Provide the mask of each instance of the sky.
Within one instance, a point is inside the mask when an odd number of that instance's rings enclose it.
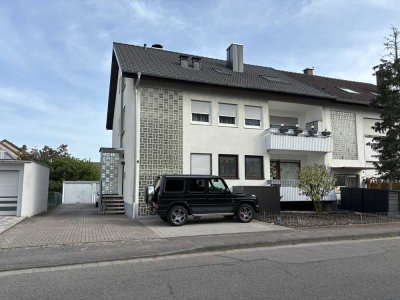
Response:
[[[19,146],[24,145],[41,148],[45,145],[57,147],[61,144],[67,144],[70,153],[77,158],[99,161],[99,147],[111,147],[111,132],[105,129],[112,50],[112,42],[119,42],[137,45],[160,43],[167,50],[222,59],[226,59],[226,48],[232,43],[244,44],[244,62],[300,73],[305,67],[314,67],[316,75],[375,83],[372,67],[378,64],[385,51],[383,44],[391,32],[391,25],[400,28],[400,1],[396,0],[238,0],[166,1],[110,0],[0,0],[0,140],[6,139]]]

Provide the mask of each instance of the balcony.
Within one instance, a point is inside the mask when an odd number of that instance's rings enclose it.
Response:
[[[331,136],[324,136],[319,132],[312,136],[311,137],[305,129],[302,133],[296,135],[293,129],[291,129],[286,133],[280,133],[279,128],[270,128],[266,130],[266,138],[267,150],[284,150],[297,151],[318,152],[327,153],[333,151],[333,144]]]
[[[276,186],[280,186],[280,190],[281,202],[294,201],[312,201],[307,197],[303,194],[303,193],[298,187],[298,180],[279,180],[273,179],[267,181],[268,186],[269,185]],[[334,190],[327,195],[327,196],[323,198],[323,201],[336,201],[336,195]]]

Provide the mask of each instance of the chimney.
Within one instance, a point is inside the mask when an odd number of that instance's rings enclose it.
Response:
[[[196,56],[193,56],[192,59],[192,66],[194,70],[200,70],[200,62],[201,58]]]
[[[311,76],[313,75],[314,67],[310,68],[305,68],[303,71],[303,72],[305,75],[309,75]]]
[[[242,72],[244,71],[243,62],[243,45],[232,43],[227,50],[227,64],[229,68],[236,72]]]
[[[189,56],[187,55],[180,55],[179,58],[181,67],[188,68],[189,64],[188,66]]]

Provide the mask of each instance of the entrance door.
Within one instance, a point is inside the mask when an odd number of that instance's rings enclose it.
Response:
[[[5,171],[1,170],[0,173],[0,215],[6,215],[15,216],[17,213],[18,187],[19,179],[19,171]]]

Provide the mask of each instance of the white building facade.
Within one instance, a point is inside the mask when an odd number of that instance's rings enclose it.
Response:
[[[236,66],[227,67],[228,71],[221,68],[221,61],[202,58],[203,63],[193,59],[191,69],[182,63],[182,57],[175,53],[157,49],[149,49],[117,44],[114,49],[107,122],[107,128],[113,131],[112,148],[123,150],[123,158],[118,175],[125,204],[125,213],[132,218],[147,214],[147,208],[143,200],[144,187],[152,182],[158,174],[209,174],[223,176],[230,187],[240,185],[254,185],[261,186],[277,184],[281,186],[281,201],[305,201],[309,200],[297,189],[297,174],[300,167],[317,163],[330,166],[338,178],[338,184],[342,186],[361,186],[364,178],[375,175],[372,163],[374,153],[366,145],[376,133],[370,128],[379,118],[379,112],[364,103],[338,101],[335,95],[322,92],[316,87],[302,83],[278,71],[264,68],[258,69],[245,65],[240,73],[240,56],[238,70],[233,70]],[[125,53],[131,49],[136,54],[148,55],[148,60],[162,58],[165,65],[176,56],[174,68],[190,77],[194,72],[200,79],[202,70],[208,78],[206,83],[199,79],[175,78],[170,74],[153,74],[146,70],[146,61],[138,61],[137,71],[124,70],[125,60],[134,59]],[[219,81],[222,75],[233,76],[225,84],[209,82],[216,73]],[[236,84],[237,80],[248,80],[244,87]],[[331,193],[325,200],[336,200],[336,193]],[[288,132],[280,132],[283,123]],[[374,86],[368,85],[372,93]]]

